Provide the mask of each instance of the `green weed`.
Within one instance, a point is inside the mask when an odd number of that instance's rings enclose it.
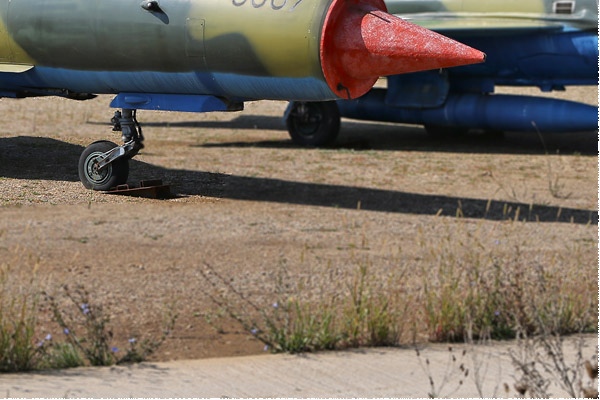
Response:
[[[27,287],[18,286],[15,288],[11,279],[11,268],[3,263],[0,267],[0,372],[28,371],[34,368],[40,353],[34,342],[37,319],[37,310],[39,298],[31,288],[35,286],[35,269]]]
[[[323,281],[316,283],[309,279],[294,282],[289,276],[283,262],[277,275],[276,294],[274,300],[265,308],[254,303],[229,281],[225,279],[212,267],[208,265],[202,272],[202,277],[212,285],[213,290],[210,296],[216,306],[236,321],[250,334],[265,344],[266,348],[274,352],[286,352],[293,353],[365,346],[389,346],[397,344],[403,327],[402,318],[407,309],[406,304],[390,299],[382,289],[381,282],[372,281],[373,276],[368,273],[368,268],[363,265],[354,270],[347,286],[343,286],[331,292],[322,287]],[[338,281],[341,276],[349,277],[342,271],[332,271],[326,282]]]
[[[38,365],[36,365],[36,369],[62,369],[79,367],[84,365],[84,360],[78,350],[71,343],[59,342],[54,343],[51,336],[47,335],[46,337],[39,345],[42,356],[39,361]]]
[[[244,330],[264,343],[273,351],[298,352],[366,346],[394,346],[422,340],[435,341],[469,341],[516,338],[522,331],[533,336],[547,331],[561,335],[594,331],[598,325],[597,268],[589,264],[589,249],[596,243],[582,241],[566,250],[550,251],[533,255],[527,253],[529,248],[539,248],[534,234],[525,237],[519,232],[525,222],[514,220],[504,222],[503,237],[486,231],[487,225],[473,223],[462,218],[451,219],[441,217],[434,241],[427,232],[420,232],[418,258],[411,258],[400,252],[392,259],[388,259],[389,268],[376,268],[371,260],[354,258],[348,266],[307,273],[308,277],[290,277],[286,261],[280,263],[275,284],[276,289],[270,300],[251,298],[231,280],[222,278],[215,268],[207,265],[201,276],[212,285],[211,296],[218,309],[238,322]],[[309,262],[304,254],[300,262],[304,265]]]
[[[65,296],[69,301],[67,307],[62,308],[55,297],[46,294],[46,298],[50,305],[53,317],[64,333],[67,343],[83,355],[92,366],[106,366],[116,364],[140,362],[155,352],[166,339],[174,327],[177,318],[176,314],[171,312],[165,323],[163,333],[158,339],[130,337],[123,351],[115,343],[113,331],[110,325],[110,317],[101,305],[93,304],[89,292],[81,285],[72,290],[65,284],[62,288]]]
[[[522,250],[528,246],[527,241],[506,249],[498,245],[485,245],[481,238],[486,236],[476,229],[471,232],[459,226],[460,232],[452,232],[453,236],[457,234],[463,239],[458,247],[455,240],[448,240],[430,250],[434,273],[423,265],[420,274],[423,286],[425,318],[428,323],[430,340],[437,341],[469,340],[485,338],[500,339],[514,338],[520,332],[539,335],[543,329],[550,329],[552,333],[567,334],[593,331],[597,324],[596,311],[598,307],[596,270],[583,261],[582,248],[572,248],[565,252],[556,253],[527,262]],[[520,222],[511,222],[517,230]]]

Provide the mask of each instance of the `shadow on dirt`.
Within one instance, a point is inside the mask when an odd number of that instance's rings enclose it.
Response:
[[[79,180],[77,169],[79,157],[84,147],[49,138],[21,136],[20,137],[0,138],[0,179],[3,177],[23,179],[57,180],[70,181],[75,181]]]
[[[569,154],[597,155],[598,132],[581,132],[564,134],[508,133],[502,135],[475,133],[447,138],[433,138],[427,135],[423,127],[397,124],[347,120],[343,119],[340,134],[337,140],[329,149],[376,150],[396,151],[400,150],[460,153],[503,154]],[[202,129],[245,130],[257,130],[287,132],[283,118],[279,117],[245,114],[228,121],[216,121],[142,122],[144,128],[158,127],[171,129],[198,128],[198,135],[202,136]],[[238,148],[248,147],[269,148],[299,148],[290,140],[273,139],[250,142],[233,142],[221,141],[199,145],[199,147]],[[91,124],[101,124],[94,122],[87,122]]]
[[[370,188],[297,182],[274,179],[249,177],[206,172],[163,168],[135,160],[131,161],[130,181],[145,179],[160,179],[173,185],[174,192],[181,196],[198,195],[240,200],[270,202],[324,207],[354,209],[407,214],[430,215],[457,215],[457,209],[464,217],[494,220],[504,220],[517,218],[521,220],[545,222],[570,222],[580,224],[598,224],[598,211],[526,204],[515,202],[503,202],[451,196],[426,195]],[[0,138],[0,177],[65,181],[78,181],[77,162],[83,147],[48,138],[17,137],[13,138]]]
[[[272,179],[236,176],[214,173],[173,170],[167,172],[179,177],[172,182],[186,182],[176,185],[177,192],[184,195],[198,195],[241,200],[284,203],[302,205],[422,215],[439,215],[454,216],[458,213],[467,218],[498,220],[515,219],[544,222],[569,222],[581,224],[598,224],[598,213],[594,211],[575,209],[564,209],[556,207],[526,204],[513,202],[502,202],[450,196],[426,195],[386,190],[346,186],[296,182]]]

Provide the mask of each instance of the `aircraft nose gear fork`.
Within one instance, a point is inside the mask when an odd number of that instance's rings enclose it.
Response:
[[[88,146],[80,156],[78,169],[80,179],[84,186],[89,189],[104,191],[125,183],[129,173],[129,160],[137,154],[143,147],[143,136],[141,126],[136,120],[136,109],[125,109],[116,112],[111,120],[113,124],[113,131],[121,131],[124,144],[120,146],[108,141],[97,141]]]

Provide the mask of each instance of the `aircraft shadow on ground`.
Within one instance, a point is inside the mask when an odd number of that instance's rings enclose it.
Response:
[[[329,149],[351,149],[357,151],[366,150],[413,151],[494,154],[575,154],[592,155],[597,154],[598,132],[577,132],[565,134],[507,133],[501,137],[477,133],[441,139],[428,136],[422,127],[397,124],[384,124],[366,121],[354,121],[343,119],[339,138]],[[142,126],[146,128],[156,127],[177,129],[184,128],[199,128],[198,135],[202,135],[201,129],[222,129],[227,130],[236,129],[278,131],[288,134],[282,117],[255,115],[241,115],[229,121],[218,121],[142,122]],[[201,147],[220,147],[299,148],[288,138],[284,140],[278,139],[254,141],[222,141],[197,145]],[[101,124],[96,122],[87,122],[91,124]]]
[[[286,129],[283,117],[279,117],[245,114],[230,120],[217,121],[213,120],[183,121],[147,122],[140,118],[141,127],[148,128],[156,127],[163,128],[210,128],[225,129],[229,130],[234,129],[255,129],[280,131]],[[88,121],[87,124],[103,126],[107,126],[107,122],[93,121]]]
[[[568,222],[580,224],[598,224],[598,211],[529,204],[514,202],[492,201],[454,196],[427,195],[380,189],[288,181],[277,179],[250,177],[198,171],[168,169],[134,160],[131,164],[130,181],[148,179],[162,179],[165,183],[173,185],[173,191],[181,196],[199,195],[240,200],[295,204],[300,205],[363,210],[406,214],[455,216],[458,210],[464,217],[477,219],[500,220],[514,219],[516,214],[520,220],[547,222]],[[83,147],[47,138],[16,137],[12,138],[0,138],[0,176],[21,179],[32,179],[78,181],[77,162]]]
[[[486,136],[485,134],[474,133],[459,137],[448,139],[431,138],[422,130],[415,128],[399,128],[393,132],[385,132],[378,127],[375,131],[362,130],[341,135],[336,142],[324,149],[346,149],[354,151],[411,151],[472,154],[495,154],[568,155],[597,155],[596,147],[598,140],[596,132],[580,132],[568,135],[546,134],[542,136],[543,142],[536,133],[507,133],[502,138]],[[197,147],[234,148],[301,148],[288,140],[264,140],[252,142],[230,142],[208,143],[202,144]]]

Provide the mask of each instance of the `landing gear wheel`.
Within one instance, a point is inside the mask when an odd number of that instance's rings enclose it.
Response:
[[[128,159],[122,158],[116,160],[101,170],[98,170],[95,161],[98,157],[116,147],[117,144],[107,141],[97,141],[88,146],[83,152],[80,157],[78,165],[78,169],[80,180],[86,188],[101,191],[105,191],[122,184],[126,183],[129,172],[129,166]]]
[[[287,111],[286,124],[289,133],[293,142],[298,145],[304,146],[317,147],[331,145],[337,138],[340,128],[340,116],[338,106],[333,100],[329,102],[291,102]]]

